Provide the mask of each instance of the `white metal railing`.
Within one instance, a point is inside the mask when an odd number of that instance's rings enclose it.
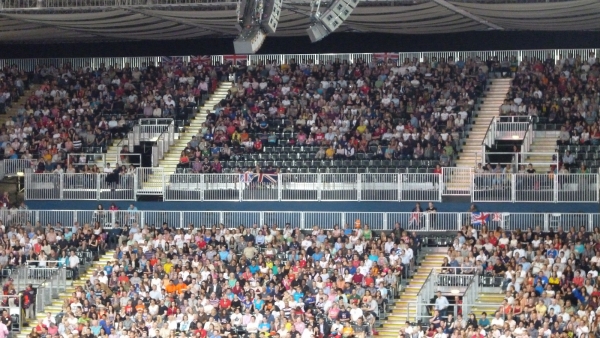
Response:
[[[148,141],[153,142],[157,141],[160,136],[166,131],[167,131],[170,125],[173,124],[174,120],[169,118],[144,118],[139,120],[137,126],[137,130],[139,130],[139,141]]]
[[[434,269],[431,269],[423,284],[418,292],[417,297],[417,312],[416,314],[417,318],[427,317],[429,314],[427,307],[423,304],[429,304],[434,295],[435,295],[437,283],[437,277]]]
[[[88,165],[93,165],[98,166],[103,168],[106,167],[107,160],[106,158],[106,154],[102,153],[69,153],[67,156],[67,166],[72,165],[76,167]]]
[[[498,117],[493,117],[482,142],[482,152],[481,156],[484,160],[486,157],[487,148],[492,148],[495,144],[497,140],[525,140],[528,131],[532,131],[533,120],[531,116],[500,116]],[[527,152],[529,149],[530,141],[527,147]]]
[[[528,129],[530,124],[529,122],[496,122],[495,133],[495,140],[523,140]]]
[[[586,49],[551,49],[529,50],[499,50],[477,51],[441,51],[419,52],[406,52],[398,53],[399,62],[403,63],[406,59],[421,62],[435,58],[439,60],[443,59],[466,60],[470,58],[479,58],[484,61],[496,57],[501,60],[505,57],[515,57],[518,62],[535,59],[545,60],[549,54],[554,60],[560,60],[570,54],[575,55],[587,56],[591,51],[600,56],[600,48],[590,48]],[[26,59],[0,59],[0,66],[9,66],[14,65],[25,71],[33,71],[39,65],[53,66],[60,68],[63,64],[68,64],[74,69],[89,67],[93,69],[97,69],[102,66],[116,66],[120,68],[129,67],[140,67],[144,65],[157,64],[162,61],[160,56],[145,56],[143,57],[107,57],[85,58],[54,58],[40,59],[36,58]],[[373,53],[333,53],[331,54],[272,54],[250,55],[245,56],[247,61],[251,64],[267,61],[274,61],[278,63],[289,63],[290,59],[295,59],[297,63],[313,63],[317,65],[337,59],[353,62],[360,59],[368,62],[372,60]],[[222,64],[224,60],[224,55],[210,55],[212,64]],[[183,62],[190,62],[190,56],[181,56]]]
[[[480,154],[476,154],[476,160],[481,160],[475,163],[483,163],[483,165],[488,164],[505,166],[510,166],[514,173],[521,169],[525,169],[530,164],[539,171],[540,167],[545,171],[549,171],[553,167],[558,168],[559,161],[558,160],[558,153],[544,152],[526,152],[522,150],[518,152],[487,152],[484,158],[479,158]],[[506,158],[510,157],[510,161],[508,162],[501,160],[493,160],[493,156],[502,156]]]
[[[458,231],[464,226],[472,222],[472,214],[467,212],[439,212],[435,214],[420,213],[420,217],[435,216],[435,221],[417,223],[409,221],[416,215],[411,212],[338,212],[334,211],[320,212],[282,211],[177,211],[140,210],[135,212],[123,210],[113,212],[106,210],[99,214],[96,210],[13,210],[0,208],[0,219],[5,224],[21,223],[26,222],[46,224],[50,223],[59,227],[71,227],[74,222],[82,224],[98,221],[109,226],[118,221],[120,226],[135,221],[141,224],[158,227],[165,223],[172,228],[188,227],[191,223],[196,228],[221,224],[231,228],[241,225],[263,224],[276,225],[282,229],[287,222],[292,228],[309,229],[316,225],[325,230],[333,229],[335,225],[352,227],[356,220],[361,220],[361,224],[367,224],[372,230],[392,230],[397,222],[404,228],[411,231],[440,233]],[[539,228],[542,232],[555,231],[560,227],[567,229],[574,228],[579,230],[582,226],[588,233],[600,226],[600,213],[498,213],[490,211],[486,223],[489,229],[501,228],[507,231],[525,230]]]
[[[202,200],[207,201],[268,201],[377,201],[441,201],[443,185],[439,174],[297,174],[259,175],[247,173],[243,174],[170,174],[168,180],[164,180],[165,188],[164,201]]]
[[[156,144],[152,148],[152,166],[156,168],[159,164],[159,161],[163,159],[165,155],[169,152],[170,147],[174,144],[175,123],[172,119],[170,123],[157,137]]]
[[[472,202],[551,202],[555,203],[592,202],[599,202],[598,174],[556,174],[552,173],[540,174],[477,173],[473,176]]]
[[[25,173],[25,200],[135,200],[136,196],[136,183],[137,175],[133,174],[117,174],[103,173],[97,174],[75,173],[77,174],[65,173],[61,174],[55,173]]]
[[[577,202],[594,203],[599,201],[598,174],[529,174],[473,173],[471,168],[445,168],[442,174],[270,174],[258,175],[249,173],[239,174],[166,174],[161,167],[137,168],[135,173],[123,175],[99,174],[87,174],[25,173],[25,199],[31,200],[133,200],[138,195],[162,195],[165,201],[391,201],[441,201],[443,195],[470,195],[473,202],[549,202],[560,203]],[[427,217],[422,217],[412,220],[421,224],[436,221]]]

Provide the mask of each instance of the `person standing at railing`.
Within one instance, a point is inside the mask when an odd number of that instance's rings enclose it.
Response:
[[[441,317],[446,317],[447,313],[447,310],[450,304],[449,303],[446,297],[442,295],[441,291],[437,291],[437,297],[435,301],[435,304],[434,309],[438,311]]]

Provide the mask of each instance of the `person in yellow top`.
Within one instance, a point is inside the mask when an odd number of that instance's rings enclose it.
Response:
[[[169,274],[171,269],[172,269],[173,265],[171,261],[167,261],[163,266],[163,268],[165,272],[165,273]]]
[[[547,310],[547,308],[545,304],[544,303],[543,299],[540,299],[538,303],[535,308],[537,313],[542,315],[543,316],[544,316]]]
[[[365,133],[365,132],[367,128],[365,125],[362,124],[360,125],[356,128],[356,132],[357,131],[361,134]]]
[[[238,143],[239,144],[241,140],[241,136],[237,129],[235,130],[231,137],[231,141],[234,143]]]
[[[548,280],[548,284],[555,290],[559,290],[557,289],[560,288],[560,279],[557,274],[556,272],[553,272],[551,276]]]
[[[345,322],[344,326],[342,330],[342,336],[345,337],[350,337],[354,335],[354,331],[352,327],[349,322]]]
[[[329,146],[325,152],[325,155],[327,159],[333,159],[335,154],[335,150],[332,145],[329,145]]]

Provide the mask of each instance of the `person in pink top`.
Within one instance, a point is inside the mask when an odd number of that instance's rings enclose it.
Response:
[[[9,333],[9,331],[6,325],[0,321],[0,338],[4,338],[8,337]]]

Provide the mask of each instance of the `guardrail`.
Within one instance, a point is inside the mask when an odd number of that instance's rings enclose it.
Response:
[[[556,174],[552,173],[536,174],[474,173],[473,176],[472,202],[545,202],[562,203],[585,202],[599,202],[598,174]]]
[[[572,228],[577,230],[581,228],[588,232],[600,227],[600,214],[582,213],[500,213],[491,211],[482,215],[467,213],[448,212],[426,213],[398,212],[334,212],[268,211],[134,211],[124,210],[114,211],[80,210],[19,210],[22,221],[33,223],[51,224],[56,228],[71,228],[73,223],[90,224],[98,222],[107,228],[120,228],[136,223],[146,225],[150,228],[159,228],[164,222],[172,229],[211,227],[221,224],[229,228],[234,228],[240,225],[250,226],[254,224],[258,224],[281,228],[288,224],[293,228],[308,230],[316,225],[325,230],[332,230],[336,224],[341,228],[348,227],[352,228],[355,221],[360,220],[374,231],[385,231],[394,229],[396,222],[404,229],[421,233],[430,232],[455,232],[461,230],[463,226],[471,224],[477,218],[485,218],[485,223],[489,229],[501,228],[507,231],[534,229],[539,228],[542,232],[555,231],[560,227],[566,230]],[[14,218],[14,211],[0,208],[0,219],[5,224],[15,224],[21,222]]]
[[[175,123],[172,119],[170,123],[157,137],[156,140],[156,144],[152,148],[152,164],[155,168],[159,165],[159,161],[164,158],[165,154],[169,152],[170,147],[174,144]]]
[[[510,58],[515,57],[518,62],[534,59],[545,60],[548,56],[556,60],[563,58],[570,54],[575,55],[587,56],[591,51],[600,56],[600,48],[590,48],[586,49],[551,49],[529,50],[499,50],[477,51],[440,51],[416,52],[388,53],[388,57],[392,54],[397,54],[400,63],[407,59],[421,62],[435,58],[439,61],[443,59],[466,60],[470,58],[479,58],[484,61],[496,57],[500,60],[506,57]],[[69,64],[74,69],[89,67],[95,70],[101,66],[140,67],[144,65],[157,64],[162,61],[161,56],[144,56],[142,57],[108,57],[86,58],[42,58],[20,59],[0,59],[0,66],[8,66],[15,65],[20,69],[26,71],[32,71],[39,65],[55,66],[59,68],[64,64]],[[346,60],[353,62],[360,59],[369,62],[373,59],[374,53],[333,53],[329,54],[265,54],[244,56],[246,61],[251,64],[267,61],[278,63],[288,63],[293,59],[298,63],[312,63],[319,65],[329,61],[334,62],[337,58],[341,61]],[[213,55],[209,57],[213,64],[222,64],[225,59],[223,55]],[[181,56],[182,62],[189,62],[192,56]],[[241,61],[238,54],[235,61]]]
[[[165,201],[390,201],[441,201],[443,195],[471,195],[472,202],[542,202],[565,203],[579,202],[594,203],[599,201],[598,174],[529,174],[473,173],[471,168],[445,168],[442,174],[258,174],[247,173],[239,174],[166,174],[162,168],[137,168],[136,173],[114,174],[25,173],[25,200],[135,200],[138,195],[162,195]]]

